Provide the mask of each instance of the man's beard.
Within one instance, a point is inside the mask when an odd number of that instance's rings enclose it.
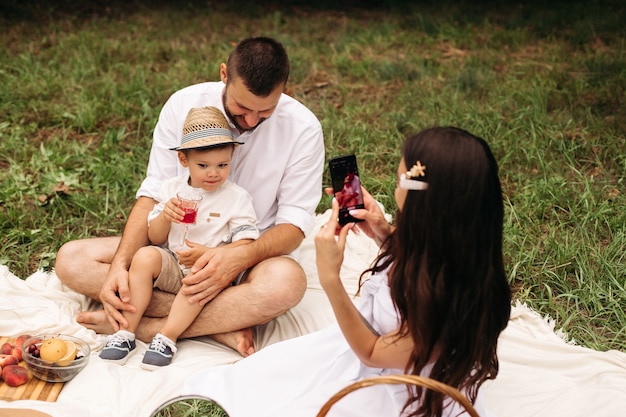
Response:
[[[229,120],[231,121],[240,132],[251,132],[257,128],[261,123],[267,119],[268,118],[259,118],[258,122],[255,126],[247,128],[242,127],[237,121],[235,116],[231,113],[226,104],[226,101],[224,96],[223,98],[223,103],[224,111]]]

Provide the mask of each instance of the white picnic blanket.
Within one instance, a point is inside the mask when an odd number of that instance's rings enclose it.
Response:
[[[0,287],[3,295],[0,307],[0,335],[16,337],[21,334],[58,333],[70,334],[88,342],[93,350],[88,366],[74,379],[65,385],[56,402],[28,401],[0,401],[0,408],[33,409],[47,413],[54,417],[146,417],[163,402],[179,395],[182,382],[200,366],[230,363],[242,359],[237,353],[206,338],[181,340],[175,361],[169,366],[151,373],[138,367],[147,345],[139,343],[139,352],[124,366],[107,363],[97,357],[105,337],[78,325],[73,317],[82,310],[100,308],[97,304],[64,287],[54,273],[38,271],[24,281],[14,275],[4,266],[0,266]],[[544,318],[524,305],[516,302],[513,307],[509,325],[502,335],[499,346],[500,372],[497,379],[486,384],[486,399],[491,410],[501,417],[572,417],[577,416],[612,417],[626,415],[626,353],[618,351],[601,352],[568,343],[549,318]],[[284,339],[320,329],[335,320],[316,276],[314,245],[311,237],[302,242],[301,261],[308,277],[309,288],[302,302],[292,310],[257,331],[256,346],[260,348]],[[349,292],[355,293],[359,275],[375,257],[377,248],[367,237],[350,233],[341,276]],[[329,217],[327,212],[317,216],[318,228]]]

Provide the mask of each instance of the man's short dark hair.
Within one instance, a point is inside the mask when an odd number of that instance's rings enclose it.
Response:
[[[285,86],[288,80],[290,68],[288,56],[282,44],[274,39],[266,37],[254,37],[242,40],[235,48],[229,57],[227,63],[227,79],[233,79],[240,78],[249,91],[257,96],[266,97],[272,93],[279,86]]]

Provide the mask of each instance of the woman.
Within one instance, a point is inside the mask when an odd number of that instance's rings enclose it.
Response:
[[[377,242],[382,249],[373,266],[360,277],[368,277],[361,289],[360,305],[357,309],[343,287],[339,275],[347,234],[354,224],[343,226],[336,237],[338,206],[334,200],[331,218],[315,237],[316,259],[320,282],[330,301],[338,323],[320,331],[273,345],[233,365],[209,369],[189,378],[184,394],[200,394],[216,400],[232,416],[314,416],[331,396],[351,382],[374,375],[409,373],[430,377],[457,388],[468,396],[481,416],[492,415],[481,399],[479,389],[486,380],[495,378],[498,371],[497,338],[508,322],[511,296],[502,261],[502,233],[503,207],[497,164],[485,141],[461,129],[450,127],[435,127],[406,138],[398,170],[398,185],[394,194],[398,207],[395,228],[388,223],[371,195],[363,190],[365,209],[351,211],[352,216],[364,220],[355,226]],[[354,392],[333,406],[329,416],[457,416],[464,410],[441,394],[416,387],[378,385]]]

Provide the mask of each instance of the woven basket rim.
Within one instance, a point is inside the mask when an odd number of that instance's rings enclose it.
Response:
[[[322,407],[316,417],[325,417],[332,406],[342,398],[352,392],[362,388],[380,384],[395,384],[416,385],[424,387],[447,395],[464,407],[471,417],[480,417],[467,397],[458,390],[446,384],[427,377],[405,374],[399,374],[395,375],[390,375],[370,377],[352,383],[341,390],[331,397]]]

